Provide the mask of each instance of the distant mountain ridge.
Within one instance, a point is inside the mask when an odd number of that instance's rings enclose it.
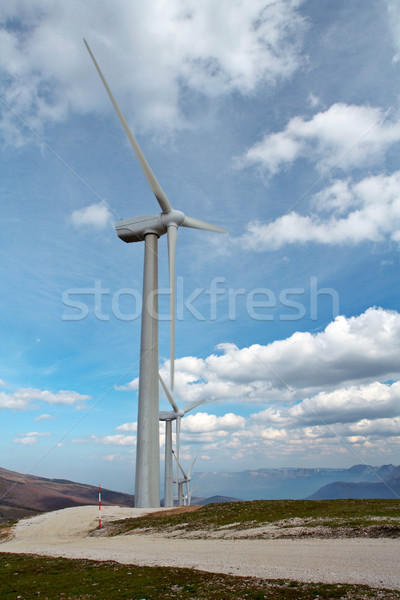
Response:
[[[198,492],[197,498],[193,497],[193,504],[207,504],[213,502],[229,502],[241,500],[274,499],[304,499],[369,498],[398,498],[400,494],[400,467],[389,464],[381,466],[357,465],[347,469],[301,468],[286,468],[250,470],[230,473],[221,472],[207,473],[193,473],[192,480]],[[68,507],[98,503],[98,487],[58,478],[52,479],[30,475],[26,475],[0,468],[0,520],[13,519]],[[102,503],[134,507],[134,495],[102,489]]]
[[[204,498],[192,497],[192,504],[204,506],[213,503],[238,502],[242,501],[236,498],[234,498],[225,496],[220,496],[218,495],[206,498]]]
[[[316,500],[327,499],[344,499],[348,498],[357,499],[369,498],[390,499],[400,499],[400,468],[393,465],[385,465],[377,469],[376,474],[379,478],[379,481],[348,482],[341,481],[337,481],[324,486],[308,497],[308,499]]]
[[[94,504],[98,504],[98,487],[61,479],[49,479],[42,477],[30,475],[26,475],[0,468],[0,520],[19,518],[36,514],[40,512],[45,512],[69,507]],[[113,504],[134,507],[134,496],[102,488],[102,504]]]
[[[309,497],[325,486],[340,481],[346,483],[380,483],[395,476],[399,467],[392,465],[375,466],[359,464],[348,468],[283,468],[248,470],[237,472],[195,472],[192,477],[193,485],[201,496],[206,497],[218,494],[243,500],[266,499],[301,499]]]

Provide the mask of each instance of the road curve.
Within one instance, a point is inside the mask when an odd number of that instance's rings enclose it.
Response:
[[[136,535],[125,535],[111,538],[105,537],[88,536],[89,531],[95,529],[98,522],[97,507],[85,506],[57,511],[22,520],[16,526],[13,539],[1,543],[0,552],[10,552],[102,560],[113,560],[125,564],[169,566],[194,568],[199,570],[265,578],[282,578],[308,582],[346,583],[365,584],[379,588],[400,589],[400,540],[363,538],[345,539],[288,539],[269,540],[183,539]],[[118,507],[103,507],[103,521],[143,514],[147,510]]]

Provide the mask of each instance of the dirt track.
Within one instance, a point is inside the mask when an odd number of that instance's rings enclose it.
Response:
[[[86,506],[58,511],[22,520],[16,526],[13,539],[0,545],[0,552],[30,553],[71,558],[89,558],[99,560],[114,560],[121,563],[143,565],[154,565],[186,567],[209,571],[270,578],[286,578],[306,581],[339,583],[360,583],[382,588],[400,589],[400,539],[358,539],[267,540],[169,539],[154,535],[127,535],[109,538],[105,537],[88,536],[88,532],[96,527],[98,520],[96,506]],[[103,521],[143,514],[151,511],[118,507],[103,507]]]

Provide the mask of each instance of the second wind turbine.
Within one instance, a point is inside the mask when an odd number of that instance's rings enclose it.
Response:
[[[135,490],[135,507],[160,507],[159,407],[158,356],[158,238],[166,233],[168,245],[170,299],[170,344],[171,390],[174,386],[176,275],[175,260],[177,231],[180,226],[216,232],[225,233],[224,229],[194,218],[185,216],[183,212],[173,209],[150,167],[118,106],[114,97],[86,40],[85,44],[149,184],[157,200],[162,212],[156,215],[145,215],[123,220],[116,224],[116,230],[119,237],[126,243],[144,241],[145,245],[142,308],[137,428],[136,467]]]

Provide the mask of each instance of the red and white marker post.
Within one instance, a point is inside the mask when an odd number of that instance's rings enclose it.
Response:
[[[101,487],[99,483],[99,529],[101,529]]]

